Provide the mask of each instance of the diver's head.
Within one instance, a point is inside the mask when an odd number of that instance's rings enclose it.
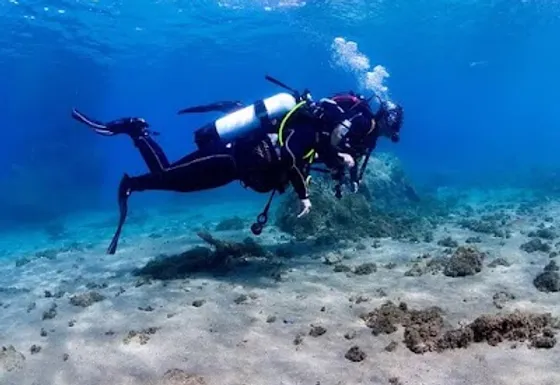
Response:
[[[374,117],[376,124],[379,137],[380,135],[391,139],[391,141],[397,143],[400,139],[400,130],[403,123],[403,108],[399,105],[390,101],[382,101],[379,109]]]

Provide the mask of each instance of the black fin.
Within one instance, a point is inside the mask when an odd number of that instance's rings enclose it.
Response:
[[[119,221],[117,229],[107,250],[107,254],[115,254],[122,229],[123,226],[126,220],[128,209],[128,197],[130,193],[125,185],[129,178],[127,174],[125,174],[119,186],[118,198],[119,210]]]
[[[241,108],[246,107],[239,101],[220,101],[206,105],[203,105],[186,108],[179,111],[178,110],[178,114],[197,113],[213,112],[215,111],[222,112],[226,113],[233,112]]]

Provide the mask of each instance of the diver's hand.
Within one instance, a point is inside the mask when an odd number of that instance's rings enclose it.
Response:
[[[345,165],[349,167],[349,168],[353,168],[355,166],[355,162],[353,158],[353,157],[348,154],[344,153],[338,153],[338,156],[342,158]]]
[[[311,209],[312,205],[310,199],[303,199],[299,202],[301,202],[302,210],[297,217],[298,218],[300,218],[309,213]]]
[[[350,187],[352,193],[357,193],[359,188],[359,183],[357,182],[351,182]]]

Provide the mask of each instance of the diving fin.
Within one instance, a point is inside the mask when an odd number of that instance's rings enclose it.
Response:
[[[239,101],[219,101],[214,103],[186,108],[179,111],[178,110],[178,114],[196,113],[215,112],[213,111],[228,113],[233,112],[244,107],[246,107]]]
[[[119,187],[118,193],[119,215],[119,221],[117,229],[107,250],[107,254],[115,254],[122,229],[126,219],[128,210],[128,198],[130,195],[130,190],[127,185],[130,178],[126,173],[121,180]]]

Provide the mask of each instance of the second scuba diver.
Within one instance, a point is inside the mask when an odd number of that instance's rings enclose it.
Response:
[[[308,91],[300,94],[290,89],[294,94],[280,93],[245,107],[237,102],[220,102],[207,106],[201,106],[183,110],[179,113],[216,111],[227,112],[226,115],[195,131],[195,139],[198,149],[175,162],[169,162],[162,149],[152,137],[156,132],[149,130],[149,124],[142,118],[133,117],[104,122],[89,117],[75,109],[71,112],[73,118],[95,130],[98,134],[109,136],[121,134],[128,135],[139,150],[149,169],[148,173],[132,177],[125,174],[121,180],[118,191],[120,217],[118,226],[107,252],[114,255],[128,209],[128,198],[133,191],[160,190],[183,192],[191,192],[217,188],[238,180],[245,186],[262,193],[273,192],[265,208],[251,228],[254,234],[259,235],[268,218],[268,211],[275,192],[283,193],[291,183],[301,202],[301,211],[297,217],[305,216],[311,209],[307,181],[312,163],[318,158],[331,169],[356,168],[354,158],[350,153],[352,143],[351,138],[358,137],[363,132],[371,135],[368,129],[373,124],[360,108],[350,106],[344,109],[330,99],[323,99],[318,103],[313,102]],[[272,78],[267,79],[288,88]],[[385,134],[380,130],[376,137]],[[366,128],[357,127],[364,124]]]

